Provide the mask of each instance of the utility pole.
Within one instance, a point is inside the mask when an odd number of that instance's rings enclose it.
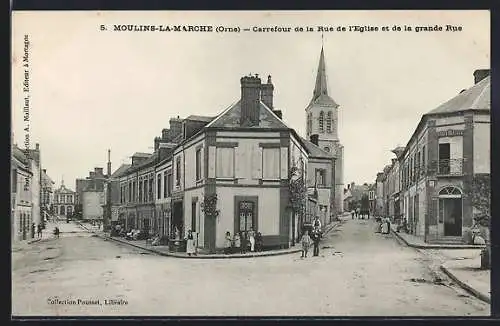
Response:
[[[106,195],[107,193],[106,200],[106,211],[103,215],[103,231],[107,232],[108,231],[110,230],[110,223],[112,219],[112,208],[111,197],[112,199],[111,192],[111,168],[110,153],[110,149],[108,149],[108,153],[107,174],[107,180],[106,184],[107,190]]]

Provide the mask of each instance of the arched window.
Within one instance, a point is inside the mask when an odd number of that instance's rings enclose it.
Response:
[[[439,195],[442,196],[456,196],[458,197],[462,195],[462,192],[456,187],[451,186],[447,186],[439,191]]]
[[[312,125],[313,127],[312,118],[312,113],[309,113],[308,118],[308,123],[309,133],[312,133]]]
[[[322,110],[319,115],[319,132],[323,132],[324,130],[324,113]]]
[[[330,110],[327,114],[326,122],[327,130],[328,133],[332,133],[332,113]]]
[[[307,125],[306,123],[307,132],[308,136],[311,132],[311,116],[310,112],[307,116]]]

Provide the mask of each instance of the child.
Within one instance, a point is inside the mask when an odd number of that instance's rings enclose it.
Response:
[[[311,241],[311,239],[309,235],[309,231],[308,233],[307,229],[301,239],[302,249],[302,254],[301,258],[307,258],[307,255],[308,251]]]
[[[243,251],[241,247],[241,238],[239,232],[236,232],[234,236],[234,242],[235,252],[239,252],[242,253]]]
[[[230,254],[232,245],[232,241],[231,236],[229,231],[226,232],[225,241],[225,248],[224,253],[226,254]]]

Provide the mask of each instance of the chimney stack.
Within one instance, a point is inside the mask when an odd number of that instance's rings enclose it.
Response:
[[[95,175],[95,172],[94,171],[90,171],[89,173],[89,177],[90,179],[94,179]]]
[[[178,118],[180,117],[178,115],[177,118],[171,118],[169,122],[170,122],[170,134],[172,138],[174,138],[180,134],[182,133],[182,119]]]
[[[477,69],[479,70],[475,70],[473,74],[474,76],[474,83],[476,84],[478,83],[485,78],[490,75],[490,69]]]
[[[169,138],[170,130],[168,129],[162,129],[162,137],[161,135],[162,140],[168,140]]]
[[[39,150],[39,143],[36,143],[35,146],[35,148],[38,152]]]
[[[274,114],[275,114],[279,117],[278,118],[282,119],[282,111],[280,110],[273,110]]]
[[[95,167],[95,176],[98,177],[102,177],[103,175],[103,168]]]
[[[310,140],[314,145],[318,146],[319,135],[317,134],[313,134],[310,136]]]
[[[241,87],[241,114],[240,125],[247,126],[253,126],[259,124],[260,112],[260,101],[261,83],[261,79],[257,76],[245,76],[240,79]]]
[[[161,139],[160,137],[155,137],[154,140],[154,149],[155,153],[159,148],[159,144]]]
[[[271,80],[271,76],[269,75],[267,80],[267,84],[262,84],[261,89],[261,98],[263,103],[272,110],[273,110],[273,93],[274,87]]]
[[[46,169],[42,169],[43,173],[47,174],[46,173]]]

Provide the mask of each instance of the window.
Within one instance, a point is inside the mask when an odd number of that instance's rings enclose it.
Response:
[[[161,199],[161,189],[162,191],[161,186],[162,178],[161,174],[158,174],[157,179],[157,199]]]
[[[132,186],[132,200],[135,202],[137,200],[136,195],[137,195],[136,186],[137,186],[136,181],[133,181]]]
[[[163,175],[163,198],[167,198],[168,190],[168,177],[166,172],[164,172]]]
[[[262,154],[263,162],[263,167],[262,169],[263,173],[263,179],[279,179],[280,175],[280,148],[263,148],[263,156]]]
[[[319,115],[319,132],[323,132],[324,130],[324,113],[322,110]]]
[[[330,148],[327,146],[328,147],[324,147],[324,151],[329,152],[330,152]]]
[[[329,111],[327,114],[326,123],[327,127],[327,131],[328,133],[332,133],[332,111]]]
[[[313,126],[312,119],[312,113],[309,113],[309,132],[312,133],[312,124]]]
[[[216,166],[216,178],[234,178],[234,147],[229,148],[221,147],[216,148],[217,155]]]
[[[323,169],[316,169],[315,168],[316,178],[315,182],[317,186],[325,186],[326,176],[326,171]]]
[[[422,148],[422,166],[425,170],[426,164],[426,159],[425,161],[426,154],[425,156],[426,151],[426,147],[425,144]]]
[[[168,179],[167,177],[168,183],[168,196],[170,196],[173,188],[173,177],[172,173],[168,173]]]
[[[176,161],[176,186],[180,186],[180,181],[181,177],[180,172],[181,174],[181,160],[179,156]]]
[[[139,184],[138,195],[139,196],[138,201],[141,202],[143,201],[143,180],[141,180],[143,179],[139,180]]]
[[[309,135],[311,132],[310,124],[311,114],[309,114],[311,113],[307,114],[306,130],[307,134]]]
[[[201,167],[201,148],[200,148],[196,150],[196,181],[200,180],[202,178]]]
[[[147,197],[148,181],[149,180],[145,179],[143,181],[143,202],[144,202],[148,201]]]
[[[14,194],[17,190],[17,169],[13,169],[12,172],[12,191]]]
[[[131,202],[132,200],[132,186],[131,182],[129,182],[128,187],[128,201]]]
[[[149,201],[153,200],[154,199],[154,195],[152,194],[154,194],[153,190],[154,180],[152,176],[150,176],[149,183],[148,200]]]

